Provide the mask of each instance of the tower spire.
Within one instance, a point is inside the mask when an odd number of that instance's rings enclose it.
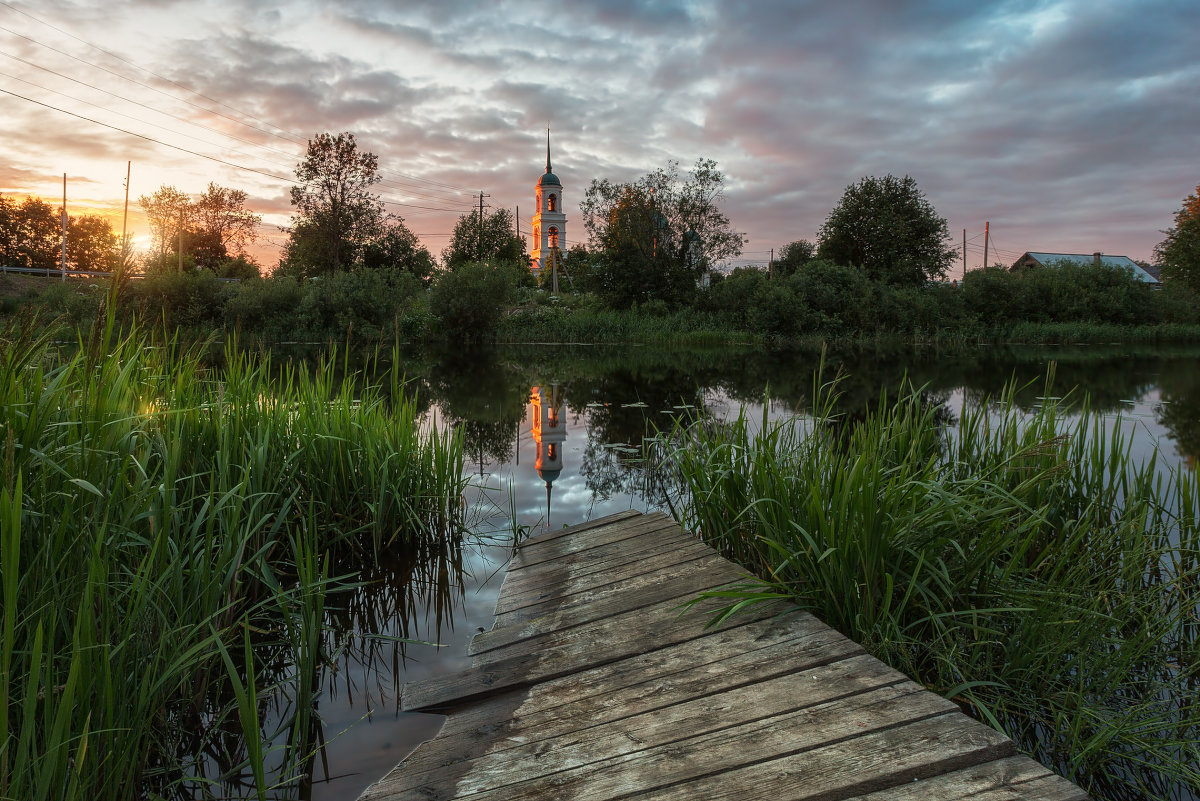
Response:
[[[551,173],[552,171],[551,165],[550,148],[550,128],[548,124],[547,129],[547,152],[546,169],[546,173]]]

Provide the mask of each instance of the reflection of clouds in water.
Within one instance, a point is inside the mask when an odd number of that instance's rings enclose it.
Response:
[[[809,410],[813,364],[795,357],[745,353],[704,374],[676,354],[664,363],[630,372],[625,356],[615,368],[555,366],[553,374],[579,377],[561,384],[567,435],[562,441],[561,468],[553,483],[551,529],[634,508],[644,512],[656,508],[646,497],[642,463],[608,447],[618,441],[639,444],[644,420],[668,430],[675,418],[661,412],[667,408],[682,415],[703,413],[720,420],[731,420],[743,411],[752,431],[761,426],[763,391],[773,387],[767,420],[778,420]],[[352,778],[314,786],[314,800],[351,797],[380,776],[437,725],[436,716],[398,715],[387,686],[462,670],[469,665],[465,648],[478,628],[489,628],[509,550],[499,546],[466,554],[469,577],[452,629],[442,631],[443,649],[412,645],[399,675],[376,677],[385,690],[372,690],[371,703],[376,705],[370,725],[361,725],[330,745],[333,772],[357,772]],[[1151,370],[1148,358],[1125,360],[1115,367],[1106,362],[1086,361],[1079,365],[1059,364],[1057,388],[1090,381],[1104,420],[1111,426],[1121,410],[1121,431],[1131,438],[1134,461],[1149,458],[1158,443],[1161,468],[1179,466],[1183,450],[1163,410],[1173,410],[1176,430],[1200,416],[1189,412],[1200,400],[1194,358],[1164,360]],[[893,396],[900,375],[907,373],[917,385],[930,384],[930,399],[942,399],[955,419],[989,392],[994,398],[1005,380],[1022,370],[1027,381],[1045,373],[1045,357],[1031,365],[987,349],[974,359],[867,356],[845,367],[849,377],[863,380],[844,384],[846,405],[856,410],[875,401],[882,386]],[[546,527],[546,485],[537,472],[532,410],[528,403],[519,423],[514,416],[493,422],[499,443],[508,442],[507,453],[466,453],[466,469],[488,490],[483,501],[474,489],[467,503],[478,511],[476,530],[500,535],[511,534],[510,497],[514,502],[517,523],[537,531]],[[321,705],[327,734],[333,736],[364,715],[361,691],[349,707],[344,692],[336,704]],[[688,375],[660,392],[650,388],[654,381],[674,371]],[[443,425],[448,417],[434,404],[421,426]],[[704,409],[682,409],[680,400],[699,403],[695,395],[683,396],[688,388],[699,390]],[[1018,400],[1030,407],[1043,392],[1040,382]],[[514,367],[507,385],[518,396],[519,368]],[[421,612],[414,635],[430,630]],[[588,475],[589,468],[611,471],[604,479]],[[602,485],[607,495],[598,499],[590,487]],[[635,406],[641,398],[653,399],[644,409]],[[458,397],[460,409],[476,408]]]

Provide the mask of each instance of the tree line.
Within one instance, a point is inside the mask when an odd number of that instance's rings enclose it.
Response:
[[[1087,305],[1098,320],[1135,324],[1176,320],[1188,301],[1175,291],[1171,302],[1146,300],[1143,291],[1109,269],[1058,270],[1056,276],[999,275],[994,268],[972,272],[957,297],[942,290],[943,280],[957,257],[946,223],[910,176],[866,177],[846,188],[811,242],[802,238],[784,246],[768,272],[744,267],[725,275],[719,266],[739,256],[746,240],[723,211],[724,177],[715,161],[701,158],[686,172],[674,161],[631,182],[593,179],[581,204],[586,241],[553,256],[566,275],[560,283],[565,306],[663,313],[691,311],[708,315],[716,326],[735,325],[774,336],[873,330],[882,324],[897,330],[960,329],[972,320],[1000,325],[995,309],[1005,309],[1004,320],[1080,320]],[[321,279],[323,286],[303,292],[316,317],[326,321],[341,292],[359,293],[369,286],[390,287],[380,295],[398,300],[421,297],[444,335],[486,339],[504,312],[537,311],[547,300],[530,268],[530,258],[510,212],[503,208],[462,214],[440,259],[431,254],[399,215],[390,213],[374,188],[381,178],[377,156],[360,149],[353,133],[322,133],[311,139],[296,169],[288,237],[272,280]],[[195,198],[168,185],[138,200],[151,224],[151,241],[141,266],[150,273],[211,273],[218,276],[257,277],[261,270],[249,255],[262,219],[247,208],[247,192],[213,184]],[[20,204],[0,196],[0,254],[10,265],[55,266],[58,226],[53,208],[33,197]],[[1156,253],[1170,287],[1195,294],[1200,277],[1200,199],[1188,197]],[[68,265],[75,269],[100,269],[120,257],[119,243],[104,219],[86,216],[72,219],[68,235]],[[398,275],[378,280],[334,278],[366,271]],[[386,327],[387,311],[382,309],[368,328]],[[272,297],[297,295],[286,287]],[[1066,295],[1046,297],[1052,286]]]

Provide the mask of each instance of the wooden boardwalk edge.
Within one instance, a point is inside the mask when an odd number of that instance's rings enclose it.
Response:
[[[939,800],[969,797],[978,801],[1086,801],[1086,793],[1020,753],[1009,739],[961,713],[956,706],[866,654],[862,648],[791,604],[758,605],[715,626],[707,625],[722,602],[714,598],[685,608],[700,592],[740,579],[745,571],[698,545],[664,515],[625,512],[531,538],[521,545],[499,593],[497,624],[471,642],[472,667],[460,673],[407,684],[402,693],[402,710],[450,710],[442,730],[361,795],[362,801],[538,800],[707,799],[782,801],[786,799]]]

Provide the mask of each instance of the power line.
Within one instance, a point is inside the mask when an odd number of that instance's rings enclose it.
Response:
[[[303,185],[299,181],[233,162],[176,145],[142,134],[122,128],[64,109],[0,88],[0,92],[51,110],[55,111],[160,145],[237,169],[261,175],[275,180],[297,185]],[[461,212],[462,208],[432,207],[395,201],[383,200],[385,204],[437,211]]]
[[[200,123],[175,115],[141,102],[110,91],[90,83],[0,50],[0,55],[125,102],[132,104],[173,120],[250,146],[281,155],[288,156],[292,154],[224,132],[218,131]],[[6,76],[35,87],[143,124],[202,143],[221,147],[221,143],[209,141],[180,131],[173,130],[149,121],[128,115],[35,83],[16,76]],[[445,201],[451,199],[428,194],[384,179],[380,184],[400,191],[409,196],[438,201]],[[276,163],[270,166],[286,170],[291,169]],[[255,157],[242,151],[241,155]],[[429,191],[445,191],[435,189]]]
[[[0,25],[0,29],[40,46],[89,66],[103,71],[122,79],[185,103],[195,108],[268,135],[298,144],[307,144],[307,137],[294,132],[289,132],[281,127],[201,93],[129,60],[100,46],[72,34],[8,3],[0,0],[0,4],[26,16],[87,46],[97,50],[151,76],[167,82],[182,90],[248,118],[272,127],[283,133],[262,129],[170,94],[162,90],[120,74]],[[466,189],[430,179],[395,171],[395,174],[413,181],[443,188],[459,195],[474,194]],[[271,150],[265,145],[247,142],[249,144]],[[76,80],[57,73],[69,80]],[[439,191],[434,188],[428,191]]]

